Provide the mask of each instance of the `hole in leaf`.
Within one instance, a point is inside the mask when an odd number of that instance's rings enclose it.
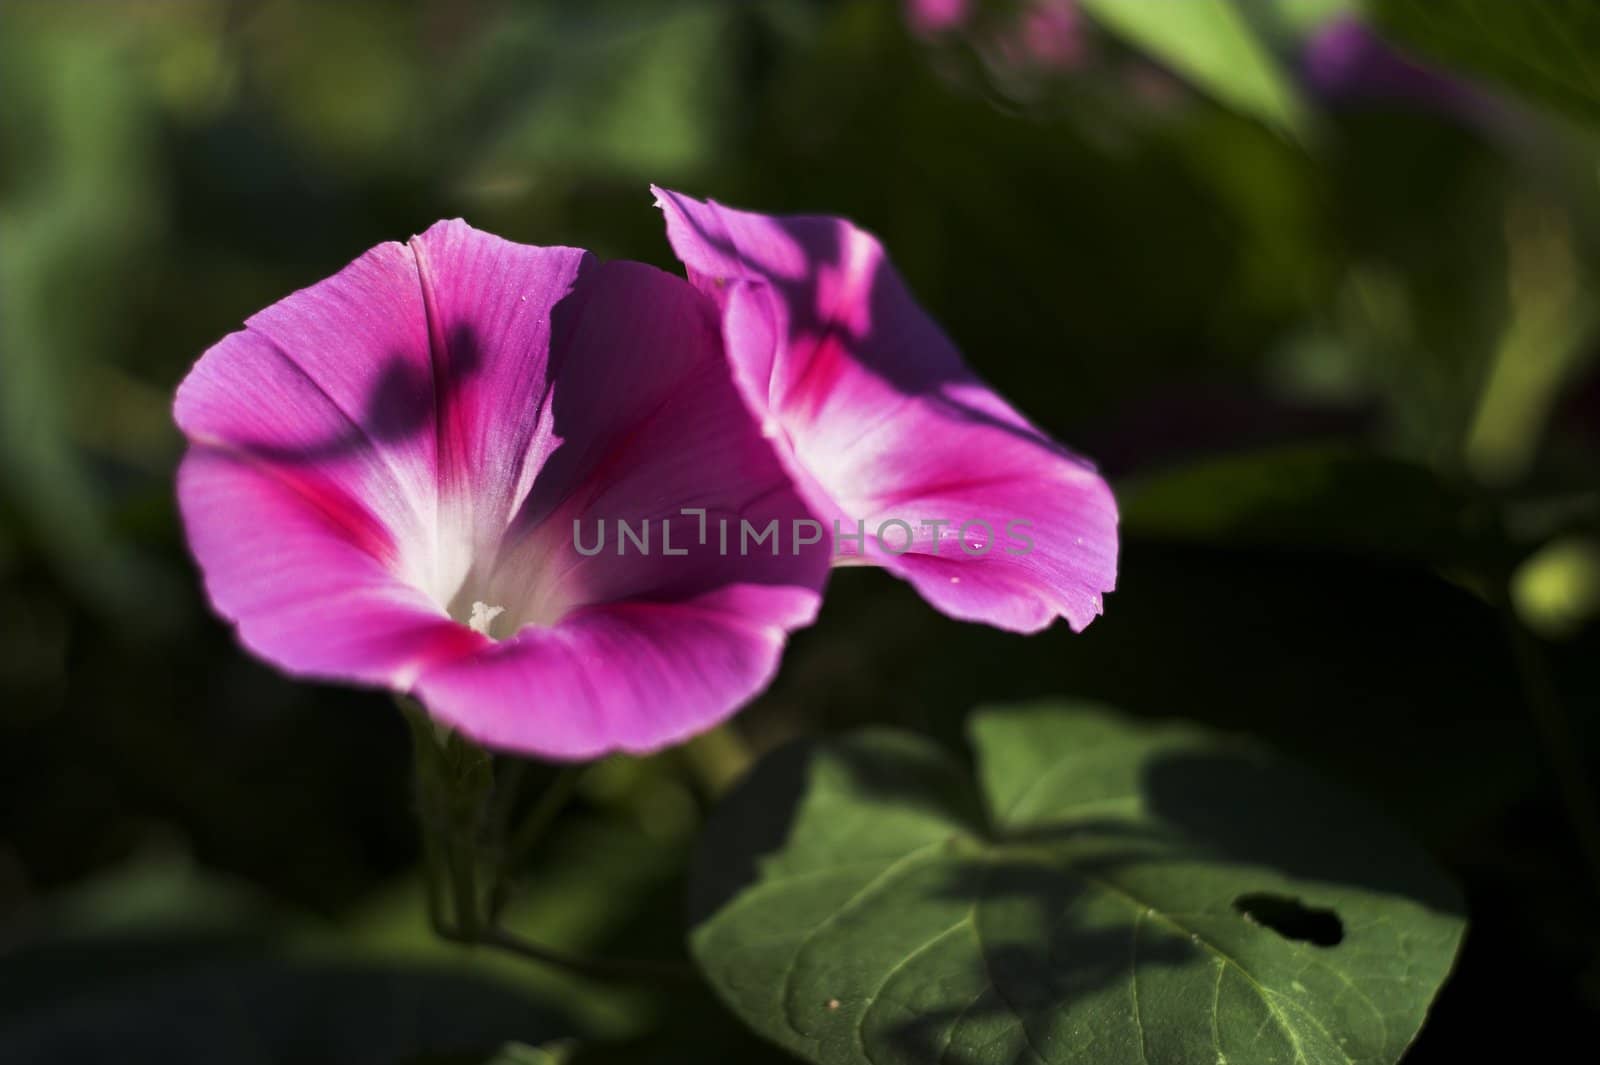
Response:
[[[1306,906],[1296,898],[1264,893],[1241,895],[1233,901],[1233,908],[1246,919],[1291,940],[1308,942],[1321,947],[1331,947],[1341,942],[1343,937],[1343,923],[1334,911]]]

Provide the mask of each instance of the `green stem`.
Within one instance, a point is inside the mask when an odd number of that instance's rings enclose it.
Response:
[[[489,838],[492,844],[499,845],[507,839],[510,831],[510,823],[518,796],[527,773],[528,762],[514,758],[496,759],[493,805],[489,823]]]
[[[530,855],[535,846],[564,807],[575,790],[583,770],[574,766],[562,766],[503,847],[491,897],[489,913],[491,922],[497,920],[509,900],[514,872]]]
[[[466,945],[491,947],[596,980],[693,980],[693,967],[676,962],[593,958],[566,952],[521,938],[498,925],[498,914],[505,901],[511,859],[531,849],[570,796],[582,770],[564,766],[516,831],[509,847],[501,849],[487,913],[478,889],[479,839],[486,797],[491,788],[492,772],[486,774],[487,756],[453,736],[443,743],[425,711],[412,700],[399,700],[412,731],[417,809],[422,844],[428,919],[439,938]],[[514,797],[501,794],[492,825],[499,837]]]
[[[445,900],[446,855],[441,838],[442,816],[437,776],[436,740],[431,725],[419,706],[402,698],[400,705],[411,735],[414,761],[413,774],[414,797],[423,861],[423,872],[427,913],[430,926],[437,932],[447,927]]]
[[[697,979],[696,970],[683,962],[595,958],[566,952],[525,939],[497,926],[489,926],[471,937],[459,929],[447,928],[440,931],[442,938],[469,945],[492,947],[523,958],[562,969],[580,976],[601,980],[657,980],[690,981]]]
[[[457,927],[469,939],[476,937],[480,931],[479,906],[476,877],[476,849],[471,839],[458,839],[452,841],[450,870],[453,889]]]
[[[427,824],[426,816],[419,817],[423,859],[423,870],[427,915],[431,926],[436,932],[446,926],[446,918],[444,898],[445,893],[442,857],[436,831]]]

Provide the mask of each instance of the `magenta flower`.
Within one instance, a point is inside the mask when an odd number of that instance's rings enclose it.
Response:
[[[1303,74],[1309,86],[1329,104],[1403,103],[1489,128],[1504,120],[1496,103],[1486,93],[1440,69],[1414,59],[1397,50],[1358,17],[1346,15],[1331,19],[1306,42],[1303,57]]]
[[[448,221],[405,244],[379,245],[336,275],[263,310],[205,354],[178,390],[174,415],[191,444],[177,479],[182,515],[211,599],[252,651],[292,674],[414,692],[436,718],[487,746],[562,758],[654,749],[711,726],[760,690],[773,676],[788,632],[813,620],[826,574],[826,546],[724,554],[698,535],[702,519],[681,510],[785,524],[808,513],[729,381],[714,305],[683,281],[638,263],[600,263],[580,249],[523,247]],[[622,521],[654,543],[617,542],[586,552],[600,524]]]
[[[879,564],[912,583],[929,602],[949,615],[1025,633],[1042,629],[1059,616],[1079,631],[1102,611],[1102,595],[1115,585],[1118,516],[1110,489],[1089,465],[1050,440],[967,370],[954,346],[916,304],[875,239],[840,218],[780,218],[738,211],[656,188],[673,248],[687,267],[689,280],[720,305],[724,343],[741,394],[815,513],[845,536],[862,535],[860,546],[842,540],[848,562]]]

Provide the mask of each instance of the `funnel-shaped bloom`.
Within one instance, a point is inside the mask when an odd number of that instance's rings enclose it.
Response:
[[[211,599],[253,652],[292,673],[414,692],[436,718],[489,746],[565,758],[656,748],[713,725],[766,685],[775,671],[787,632],[813,619],[828,565],[824,549],[723,554],[684,507],[735,519],[789,522],[807,512],[729,381],[714,305],[680,279],[638,263],[601,263],[579,249],[523,247],[448,221],[405,244],[379,245],[336,275],[263,310],[205,354],[178,390],[175,419],[192,444],[179,473],[180,508]],[[591,554],[602,524],[609,538]]]
[[[1101,611],[1101,596],[1114,587],[1117,551],[1116,506],[1106,483],[1085,463],[1048,439],[966,369],[957,350],[915,302],[875,239],[840,218],[776,217],[738,211],[657,188],[671,243],[693,283],[719,303],[726,350],[741,394],[813,509],[849,536],[866,529],[863,547],[847,561],[878,563],[912,583],[928,601],[949,615],[1021,632],[1038,631],[1060,616],[1080,630]]]

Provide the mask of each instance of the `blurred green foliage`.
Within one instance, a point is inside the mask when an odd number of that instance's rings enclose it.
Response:
[[[1537,4],[1504,4],[1489,0],[1374,0],[1374,12],[1382,26],[1424,54],[1455,63],[1470,72],[1483,74],[1537,98],[1591,118],[1600,117],[1600,66],[1596,66],[1596,46],[1600,44],[1600,14],[1582,0],[1550,0]]]
[[[977,31],[919,36],[894,3],[865,0],[600,0],[588,3],[254,0],[10,1],[0,12],[0,987],[0,1052],[52,1045],[51,1015],[116,1034],[124,1060],[181,1060],[170,1038],[190,1016],[260,999],[233,1027],[194,1030],[277,1058],[265,1032],[294,1031],[296,1060],[390,1060],[579,1037],[578,1061],[762,1060],[766,1052],[700,991],[595,986],[434,941],[422,918],[405,730],[392,705],[377,695],[292,683],[244,655],[206,608],[172,506],[171,389],[200,352],[256,309],[333,271],[367,247],[454,215],[518,241],[577,245],[674,268],[646,181],[762,210],[844,213],[878,233],[921,298],[989,381],[1115,477],[1126,514],[1122,584],[1090,631],[1023,639],[942,619],[881,573],[840,572],[819,625],[796,638],[779,681],[727,738],[593,770],[529,866],[511,918],[526,934],[576,951],[682,958],[682,875],[696,831],[740,748],[872,722],[923,731],[957,751],[967,706],[1065,692],[1258,736],[1380,803],[1461,878],[1474,924],[1458,969],[1408,1061],[1454,1061],[1470,1050],[1534,1059],[1600,1018],[1600,908],[1583,838],[1595,838],[1600,380],[1594,357],[1600,202],[1593,131],[1562,116],[1589,113],[1591,74],[1564,65],[1591,33],[1571,3],[1524,38],[1442,10],[1535,5],[1374,3],[1408,41],[1462,67],[1494,106],[1484,120],[1405,97],[1328,100],[1302,82],[1301,49],[1341,2],[1215,4],[1265,75],[1231,82],[1240,53],[1162,44],[1116,17],[1085,23],[1089,51],[1072,66],[1021,65]],[[1484,1016],[1540,1017],[1501,1040]],[[412,1045],[385,1018],[400,1008],[419,1017]],[[995,35],[1022,4],[984,8]],[[467,1007],[418,1012],[413,994]]]

